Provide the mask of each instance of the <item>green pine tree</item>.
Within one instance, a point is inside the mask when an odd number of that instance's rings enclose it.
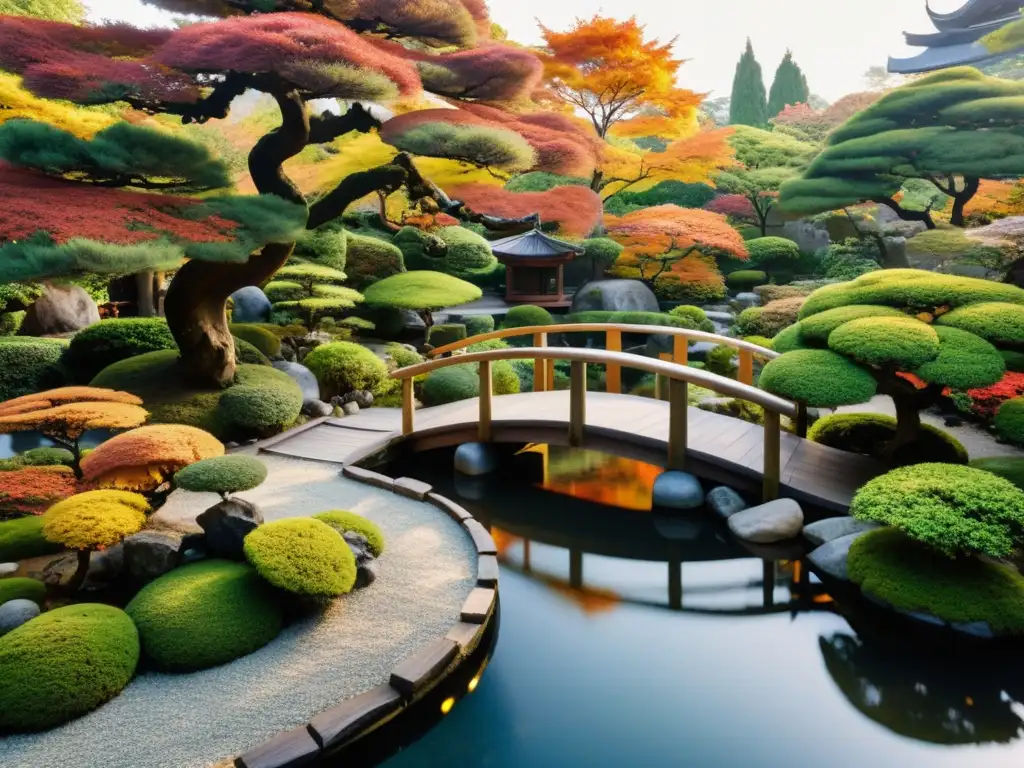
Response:
[[[738,124],[756,127],[766,127],[768,123],[767,101],[761,66],[757,61],[749,38],[746,49],[737,66],[733,84],[730,111],[730,124]]]
[[[767,108],[769,117],[774,117],[784,110],[786,106],[801,103],[806,103],[811,96],[806,78],[799,66],[793,60],[791,51],[787,51],[776,72],[774,81],[771,87]]]

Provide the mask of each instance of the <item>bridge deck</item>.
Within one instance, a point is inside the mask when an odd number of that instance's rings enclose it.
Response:
[[[783,432],[781,443],[782,494],[837,511],[846,512],[858,486],[885,470],[871,458],[829,448]],[[583,446],[628,453],[627,447],[645,449],[652,460],[664,462],[668,447],[669,403],[648,398],[589,391],[586,400],[587,435]],[[261,451],[340,463],[355,461],[400,438],[401,410],[373,408],[341,420],[328,419],[311,428],[290,433],[261,446]],[[760,479],[763,465],[763,429],[758,425],[691,407],[688,414],[688,455],[703,467],[719,469],[726,479],[731,474],[748,479]],[[493,398],[493,426],[496,440],[554,442],[569,429],[569,392],[559,391],[502,396]],[[478,401],[474,399],[416,411],[414,433],[409,438],[427,447],[471,440],[478,418]]]

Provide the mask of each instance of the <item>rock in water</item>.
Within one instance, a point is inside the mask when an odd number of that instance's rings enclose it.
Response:
[[[304,400],[301,411],[302,414],[311,418],[317,418],[329,416],[333,414],[333,406],[318,399],[312,398]]]
[[[248,533],[263,523],[263,517],[256,505],[238,498],[230,498],[216,504],[199,515],[196,520],[206,533],[206,545],[210,556],[239,560],[244,560],[243,541]]]
[[[19,335],[32,336],[58,335],[75,332],[100,321],[100,316],[96,303],[84,289],[78,286],[48,286],[43,295],[30,306],[19,331]]]
[[[653,490],[653,508],[686,510],[699,508],[703,506],[705,497],[702,486],[698,478],[686,472],[670,470],[663,473],[655,479]]]
[[[588,283],[574,295],[570,312],[575,313],[587,311],[641,311],[660,312],[660,307],[657,298],[651,290],[639,280],[621,279],[595,281]]]
[[[733,489],[725,486],[719,486],[712,489],[707,495],[707,506],[723,519],[727,519],[738,512],[745,510],[748,506],[741,496]]]
[[[881,527],[878,523],[860,520],[847,516],[828,518],[811,523],[804,527],[802,532],[804,537],[813,545],[820,546],[830,541],[856,533],[861,533]]]
[[[799,534],[803,525],[803,513],[798,503],[791,499],[777,499],[777,500],[738,512],[728,518],[728,525],[733,534],[743,540],[761,544],[771,544],[793,538]]]
[[[238,290],[231,295],[234,307],[232,313],[232,323],[244,323],[263,322],[269,319],[272,307],[271,302],[261,289],[255,286],[248,286]]]
[[[147,583],[172,570],[180,564],[183,547],[183,534],[171,531],[155,530],[146,530],[128,537],[124,541],[125,564],[130,574],[142,582]]]
[[[297,383],[305,400],[320,399],[320,392],[319,385],[315,376],[310,369],[298,363],[287,361],[273,361],[273,367],[285,373]]]
[[[0,637],[31,620],[40,614],[40,608],[34,601],[26,599],[14,599],[0,605]]]
[[[455,452],[454,465],[456,471],[469,476],[478,476],[492,473],[497,467],[497,462],[493,448],[489,445],[482,443],[466,443],[459,446]]]
[[[807,557],[808,560],[814,569],[837,580],[848,581],[847,558],[851,545],[866,532],[862,531],[835,538],[829,541],[813,550]]]

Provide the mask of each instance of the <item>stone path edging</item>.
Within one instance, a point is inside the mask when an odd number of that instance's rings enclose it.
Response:
[[[234,759],[235,768],[290,768],[313,763],[328,750],[332,750],[332,759],[339,756],[338,748],[396,716],[452,672],[457,664],[475,649],[493,616],[498,594],[498,567],[496,546],[489,532],[463,507],[435,492],[428,484],[409,478],[394,478],[352,465],[345,465],[341,472],[346,478],[430,504],[453,519],[473,541],[477,552],[477,584],[463,604],[459,620],[447,633],[409,655],[392,669],[389,682],[349,698],[312,718],[306,725],[282,732]]]

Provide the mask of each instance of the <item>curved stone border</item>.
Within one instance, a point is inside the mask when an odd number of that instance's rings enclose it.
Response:
[[[477,584],[463,604],[458,622],[446,633],[408,656],[392,669],[389,682],[347,699],[338,705],[315,716],[305,725],[281,733],[235,758],[233,763],[236,768],[285,768],[313,764],[330,750],[332,760],[343,754],[346,745],[395,717],[452,673],[478,645],[494,614],[498,591],[498,571],[497,550],[493,539],[485,527],[460,505],[434,492],[430,485],[411,478],[392,478],[376,472],[347,464],[341,471],[346,478],[430,504],[453,519],[473,541],[477,552]]]

